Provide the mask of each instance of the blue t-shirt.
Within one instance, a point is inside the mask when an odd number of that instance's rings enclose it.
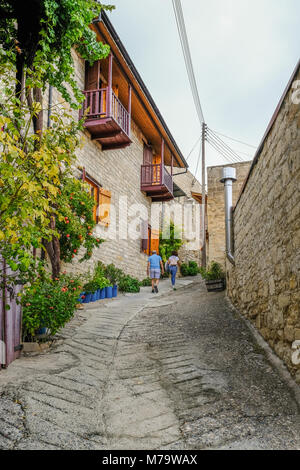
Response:
[[[160,261],[162,261],[162,259],[159,255],[155,254],[151,256],[150,256],[148,260],[150,263],[150,269],[160,269]]]

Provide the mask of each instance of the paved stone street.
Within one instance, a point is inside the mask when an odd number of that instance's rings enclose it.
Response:
[[[297,388],[291,388],[268,359],[266,351],[259,346],[251,331],[240,317],[229,308],[223,293],[207,293],[203,280],[197,279],[179,280],[177,292],[170,291],[169,281],[164,281],[158,295],[154,295],[145,287],[139,295],[121,296],[111,302],[104,301],[87,305],[63,331],[56,347],[44,355],[22,358],[0,373],[0,449],[300,449],[300,412],[297,403]]]

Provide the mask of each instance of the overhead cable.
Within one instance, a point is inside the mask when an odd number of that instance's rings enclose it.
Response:
[[[196,82],[191,56],[187,35],[186,30],[184,18],[181,4],[181,0],[173,0],[173,5],[176,21],[180,39],[184,57],[187,72],[189,80],[194,102],[197,113],[199,120],[201,126],[204,121],[204,117],[202,109]]]

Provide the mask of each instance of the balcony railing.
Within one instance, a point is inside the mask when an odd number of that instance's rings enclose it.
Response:
[[[173,195],[173,178],[162,163],[158,164],[142,165],[141,170],[141,189],[150,192],[167,192]]]
[[[87,110],[86,118],[86,122],[94,120],[98,120],[110,118],[114,119],[114,120],[125,134],[130,138],[130,115],[112,90],[109,93],[109,88],[103,88],[101,89],[84,91],[85,100],[81,112],[81,118]]]

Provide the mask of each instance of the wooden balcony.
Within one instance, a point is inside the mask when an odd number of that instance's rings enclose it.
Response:
[[[154,164],[142,165],[141,170],[141,190],[146,192],[147,196],[151,197],[153,202],[159,202],[171,200],[174,198],[173,193],[173,178],[162,163],[158,164]]]
[[[111,89],[108,87],[103,89],[84,91],[85,99],[83,106],[80,112],[80,119],[87,110],[84,126],[90,133],[93,140],[97,140],[102,146],[102,150],[107,150],[123,148],[127,146],[132,142],[130,138],[131,116]]]

